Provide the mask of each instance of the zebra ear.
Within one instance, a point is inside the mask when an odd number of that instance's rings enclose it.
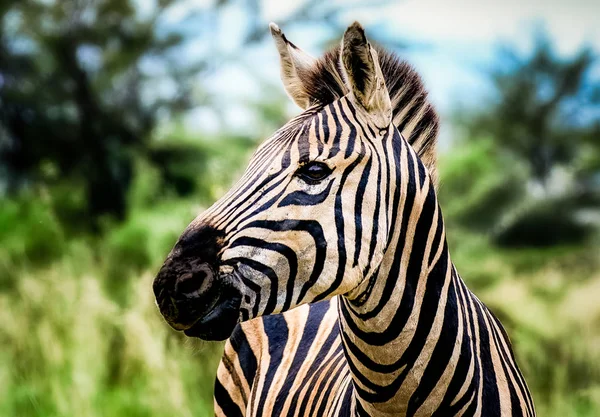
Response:
[[[380,128],[387,128],[392,121],[392,111],[390,98],[380,66],[377,53],[367,40],[363,28],[358,22],[354,22],[346,31],[342,41],[340,58],[341,66],[344,70],[346,81],[356,103],[365,109],[373,118],[374,123]]]
[[[280,65],[281,77],[286,91],[293,101],[303,109],[308,108],[311,104],[311,98],[307,91],[303,82],[304,75],[314,63],[315,59],[297,47],[289,41],[278,26],[274,23],[270,23],[270,30],[280,56]]]

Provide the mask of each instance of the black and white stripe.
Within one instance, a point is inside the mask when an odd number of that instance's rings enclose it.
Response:
[[[354,219],[349,225],[340,220],[335,226],[339,239],[336,249],[339,259],[323,261],[338,264],[337,280],[321,294],[336,293],[349,262],[354,265],[362,252],[373,258],[374,244],[366,245],[355,236],[366,231],[358,225],[364,213],[360,194],[367,177],[377,178],[378,198],[373,206],[379,226],[389,231],[383,258],[374,271],[371,265],[365,265],[363,282],[343,296],[294,309],[281,315],[265,317],[241,324],[229,341],[218,374],[215,395],[216,415],[331,416],[359,415],[490,416],[535,416],[532,400],[512,354],[509,340],[497,319],[466,287],[451,262],[446,242],[443,221],[433,185],[426,169],[413,149],[394,129],[383,138],[384,147],[379,157],[364,151],[362,158],[372,158],[372,163],[365,163],[356,189],[338,188],[339,195],[351,194],[355,203],[341,209],[352,214],[344,217]],[[338,114],[336,120],[354,120],[355,128],[369,130],[349,114]],[[351,106],[342,103],[322,110],[326,112],[352,110]],[[378,238],[377,228],[371,223],[366,228],[369,242]],[[354,228],[352,240],[347,238],[347,227]],[[353,130],[339,126],[337,131]]]
[[[192,334],[219,336],[220,312],[227,312],[225,323],[239,313],[238,324],[226,345],[215,384],[215,413],[223,416],[535,416],[533,402],[513,356],[510,341],[498,320],[466,287],[453,266],[447,246],[442,214],[436,197],[435,144],[438,122],[421,82],[412,69],[387,52],[370,46],[360,25],[354,24],[347,29],[340,47],[316,61],[288,41],[276,25],[271,27],[281,58],[283,83],[295,102],[304,107],[304,112],[281,128],[256,151],[245,174],[231,190],[189,226],[161,270],[154,289],[162,312],[173,326]],[[201,289],[182,293],[176,288],[202,281]],[[177,277],[174,289],[168,285],[171,276]],[[233,300],[220,294],[227,289]],[[218,278],[210,272],[218,267]]]

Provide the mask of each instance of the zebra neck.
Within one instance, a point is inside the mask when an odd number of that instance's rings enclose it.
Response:
[[[358,415],[402,415],[437,409],[448,388],[460,356],[465,354],[457,340],[462,322],[459,318],[461,306],[457,301],[460,292],[467,298],[469,293],[455,271],[450,259],[445,236],[443,221],[432,185],[423,195],[417,194],[411,207],[404,207],[403,214],[404,220],[394,233],[393,244],[389,246],[377,271],[347,297],[342,297],[339,306],[341,333],[345,352],[354,382]]]
[[[360,307],[347,298],[342,297],[339,307],[342,340],[354,382],[357,405],[366,411],[366,416],[411,414],[423,405],[420,399],[443,398],[459,360],[460,347],[455,349],[459,324],[456,291],[467,291],[456,274],[445,250],[430,270],[414,276],[402,274],[392,277],[379,276],[372,288],[372,293],[382,294],[379,303],[365,303]],[[434,390],[439,391],[441,395],[431,395]]]

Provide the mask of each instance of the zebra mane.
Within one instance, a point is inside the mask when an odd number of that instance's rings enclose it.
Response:
[[[402,60],[395,54],[385,50],[380,47],[374,46],[378,54],[379,62],[391,100],[393,111],[392,115],[394,124],[411,145],[429,171],[433,182],[437,185],[436,164],[436,148],[439,120],[433,105],[428,101],[427,92],[419,75],[410,64]],[[303,84],[313,104],[324,106],[331,103],[349,93],[348,87],[344,81],[340,60],[340,46],[328,51],[303,73]]]

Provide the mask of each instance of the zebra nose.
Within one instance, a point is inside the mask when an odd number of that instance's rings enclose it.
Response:
[[[200,223],[189,227],[184,231],[154,280],[153,287],[158,307],[166,320],[170,325],[178,330],[187,329],[209,312],[218,298],[219,289],[217,283],[219,262],[217,254],[221,246],[221,238],[223,234],[217,229],[205,223]]]
[[[185,330],[202,318],[213,308],[218,298],[215,282],[216,273],[208,263],[201,262],[171,261],[166,261],[155,279],[153,287],[158,307],[166,320],[172,327],[178,330]]]

